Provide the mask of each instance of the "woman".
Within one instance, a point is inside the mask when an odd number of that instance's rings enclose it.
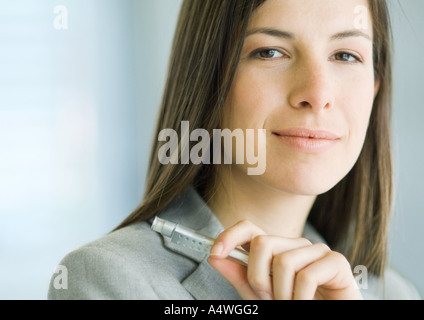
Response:
[[[166,129],[182,132],[182,124],[204,129],[212,136],[214,129],[240,130],[245,134],[252,129],[256,134],[255,140],[245,142],[260,154],[260,132],[265,132],[266,169],[263,174],[250,175],[248,161],[206,161],[194,163],[182,155],[194,145],[184,145],[182,136],[178,149],[169,148],[174,162],[163,164],[163,139],[154,140],[145,195],[141,204],[114,232],[68,255],[61,263],[68,269],[68,290],[56,290],[53,278],[49,298],[224,299],[307,299],[416,298],[417,294],[413,287],[386,266],[387,246],[387,231],[392,199],[392,173],[390,143],[391,86],[390,27],[388,11],[384,0],[265,0],[184,0],[175,38],[168,77],[159,118],[156,138]],[[172,243],[150,229],[151,218],[158,216],[192,228],[217,239],[209,255],[198,253]],[[225,258],[239,245],[249,251],[249,263],[246,267]],[[369,280],[358,287],[353,271],[358,266],[365,268]],[[211,144],[209,159],[222,160],[218,149]],[[242,152],[233,145],[232,159]]]

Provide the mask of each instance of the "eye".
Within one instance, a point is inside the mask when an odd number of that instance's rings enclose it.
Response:
[[[347,52],[341,52],[334,54],[332,57],[334,60],[343,62],[348,63],[358,63],[356,62],[362,63],[362,59],[355,55],[351,53]]]
[[[251,54],[255,57],[266,60],[269,60],[283,57],[285,55],[276,49],[270,48],[263,48],[258,50],[257,50]]]

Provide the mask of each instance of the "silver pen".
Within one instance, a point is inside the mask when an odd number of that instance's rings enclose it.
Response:
[[[201,234],[196,231],[176,223],[155,217],[151,227],[151,229],[171,239],[171,242],[198,252],[209,254],[212,246],[213,246],[215,239]],[[229,259],[237,262],[242,265],[247,266],[248,262],[248,253],[244,250],[240,248],[235,248],[229,255]]]

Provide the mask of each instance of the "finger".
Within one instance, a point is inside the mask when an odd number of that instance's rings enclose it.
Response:
[[[318,289],[320,289],[322,298],[330,300],[333,299],[349,299],[353,296],[360,298],[354,285],[354,280],[349,263],[347,261],[344,256],[337,252],[331,251],[322,258],[314,262],[298,272],[295,279],[294,290],[294,294],[293,298],[296,300],[312,300],[316,295]]]
[[[239,222],[233,226],[227,229],[220,234],[215,241],[211,249],[210,253],[212,257],[217,258],[226,258],[232,250],[241,245],[247,244],[255,237],[259,235],[265,234],[265,232],[261,229],[252,223],[246,220],[244,220]]]
[[[323,257],[331,251],[329,247],[324,244],[319,243],[314,245],[306,246],[283,252],[274,257],[273,264],[273,287],[275,300],[291,300],[293,297],[295,278],[297,273],[315,261]]]
[[[256,300],[260,299],[253,290],[248,283],[247,278],[246,271],[246,267],[232,261],[224,259],[217,259],[209,258],[208,261],[212,267],[216,269],[236,290],[239,294],[242,299],[247,300]]]
[[[248,283],[247,276],[246,267],[240,265],[230,260],[225,260],[229,255],[229,253],[237,247],[243,245],[249,245],[251,239],[260,234],[264,234],[264,231],[258,227],[247,221],[242,221],[229,228],[220,234],[215,241],[211,249],[210,254],[209,262],[217,271],[221,273],[236,290],[243,299],[260,299]]]
[[[258,235],[251,241],[250,246],[248,273],[247,277],[250,285],[263,299],[272,299],[274,296],[275,289],[273,289],[273,280],[270,275],[272,272],[273,259],[280,253],[311,245],[310,241],[302,238],[295,239],[283,238],[274,236]]]
[[[263,235],[259,235],[252,239],[250,244],[249,261],[247,272],[247,279],[249,284],[262,300],[269,300],[273,299],[272,291],[272,282],[270,274],[273,255],[272,252],[272,247],[276,245],[273,237]]]

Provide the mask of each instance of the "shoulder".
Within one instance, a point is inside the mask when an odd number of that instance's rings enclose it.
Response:
[[[48,295],[48,299],[166,299],[166,291],[157,288],[166,283],[170,286],[177,286],[186,273],[193,268],[193,262],[165,249],[163,245],[163,240],[161,236],[150,230],[150,225],[144,221],[113,232],[76,250],[71,252],[64,257],[60,263],[60,270],[65,270],[66,274],[62,274],[62,277],[58,278],[58,274],[53,274],[50,284]],[[162,279],[157,279],[159,274]]]
[[[371,276],[366,285],[365,286],[363,282],[362,292],[365,299],[374,300],[420,300],[421,298],[420,294],[416,288],[412,283],[393,268],[390,267],[386,269],[383,277],[379,278]]]

